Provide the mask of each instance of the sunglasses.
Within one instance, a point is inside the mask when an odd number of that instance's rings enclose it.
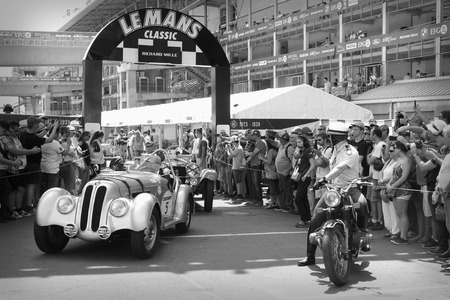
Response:
[[[317,142],[321,142],[323,140],[321,139],[316,139]]]
[[[389,149],[389,152],[394,152],[394,149]]]

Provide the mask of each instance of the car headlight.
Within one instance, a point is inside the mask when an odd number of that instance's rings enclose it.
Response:
[[[75,206],[75,202],[73,196],[67,195],[60,197],[57,202],[57,211],[63,214],[67,214],[71,212],[74,208]]]
[[[340,204],[341,198],[341,197],[338,192],[334,191],[327,191],[325,194],[325,203],[326,203],[328,207],[335,207]]]
[[[125,215],[128,210],[128,205],[126,200],[120,198],[112,201],[110,208],[110,211],[113,216],[117,217],[121,217]]]
[[[186,172],[188,176],[193,177],[198,176],[200,173],[200,167],[195,163],[192,162],[186,165]]]

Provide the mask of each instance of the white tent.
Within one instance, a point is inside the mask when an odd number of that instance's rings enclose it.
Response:
[[[309,85],[304,84],[299,86],[263,90],[249,93],[245,93],[232,95],[231,102],[231,106],[237,108],[231,113],[234,118],[242,118],[291,119],[320,119],[343,120],[356,120],[367,121],[374,118],[371,111],[320,90]]]
[[[355,120],[367,121],[374,118],[370,111],[305,84],[299,86],[262,90],[253,92],[230,95],[231,118],[250,119],[306,119]],[[207,122],[211,122],[211,97],[172,103],[102,112],[102,126],[113,127],[139,125],[146,125]]]

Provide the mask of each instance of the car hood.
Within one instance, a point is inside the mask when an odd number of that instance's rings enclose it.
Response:
[[[127,194],[130,196],[138,194],[144,192],[149,192],[153,194],[157,191],[158,187],[162,186],[164,181],[160,175],[148,172],[136,171],[112,171],[114,172],[101,173],[87,184],[95,184],[95,182],[109,182],[115,184],[119,189],[121,195],[124,196]]]

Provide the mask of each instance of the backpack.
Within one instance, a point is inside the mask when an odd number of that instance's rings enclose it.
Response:
[[[285,149],[285,155],[288,159],[290,163],[292,162],[288,155],[288,149],[291,145],[292,148],[292,146],[293,145],[289,144],[288,145]]]

